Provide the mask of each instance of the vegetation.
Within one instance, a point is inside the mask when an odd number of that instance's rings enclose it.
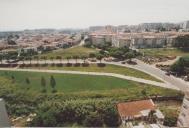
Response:
[[[181,35],[183,36],[178,36],[173,44],[173,47],[179,47],[184,48],[189,47],[189,35]]]
[[[177,125],[177,119],[179,115],[180,111],[180,107],[182,103],[182,101],[163,101],[165,102],[157,103],[159,105],[157,105],[160,109],[161,111],[165,116],[164,124],[165,126],[174,127]]]
[[[117,102],[140,99],[151,96],[183,96],[180,92],[173,90],[142,84],[135,82],[125,80],[112,77],[95,76],[64,74],[37,73],[33,72],[16,72],[0,71],[0,97],[5,99],[9,115],[12,117],[16,117],[24,115],[28,115],[32,113],[36,113],[37,115],[31,123],[27,124],[29,126],[96,126],[109,126],[113,127],[119,125],[118,118],[118,114],[115,106]],[[27,89],[27,84],[23,76],[24,76],[30,80],[30,89]],[[44,93],[41,92],[41,85],[45,85],[47,91]],[[52,93],[52,87],[56,87],[57,91],[56,93]],[[140,92],[145,89],[146,93],[146,97]],[[11,76],[15,76],[14,77],[15,82],[13,84]],[[55,78],[52,80],[52,75]],[[52,82],[55,80],[57,82]],[[94,121],[96,122],[94,125]]]
[[[172,65],[171,64],[170,70],[174,72],[175,72],[180,75],[185,74],[187,74],[189,71],[189,56],[185,56],[183,57],[182,57],[176,62]]]
[[[189,48],[154,48],[152,49],[140,49],[141,54],[142,53],[144,53],[145,56],[160,57],[175,56],[182,56],[189,55]]]
[[[71,66],[73,65],[65,66],[50,66],[52,65],[47,66],[35,67],[29,67],[32,68],[49,69],[50,70],[62,70],[77,71],[94,72],[98,72],[113,73],[120,74],[124,75],[131,76],[135,77],[140,78],[151,80],[159,82],[163,82],[162,81],[146,73],[133,69],[125,67],[115,65],[107,64],[106,65],[102,67],[95,64],[91,64],[87,66]]]
[[[61,49],[49,52],[50,53],[45,53],[38,56],[45,56],[49,59],[52,57],[57,58],[55,57],[60,56],[65,59],[68,57],[79,56],[77,55],[81,56],[85,55],[87,56],[91,53],[95,53],[98,51],[92,48],[88,48],[80,46],[75,47],[66,49]]]
[[[51,103],[53,102],[46,102],[41,105],[40,106],[38,112],[37,110],[37,115],[31,123],[30,125],[33,126],[60,126],[58,127],[67,126],[73,126],[73,124],[82,126],[93,127],[100,127],[104,126],[113,127],[118,126],[119,123],[118,116],[115,105],[113,105],[111,101],[107,100],[70,100],[72,101],[60,102],[62,101],[58,102]]]

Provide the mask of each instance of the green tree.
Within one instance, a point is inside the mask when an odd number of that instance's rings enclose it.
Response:
[[[42,56],[41,59],[45,61],[45,65],[46,64],[47,56]]]
[[[12,74],[11,79],[12,79],[12,83],[15,83],[15,78]]]
[[[65,58],[67,59],[67,63],[69,63],[69,61],[71,58],[72,57],[68,56]]]
[[[53,64],[54,60],[54,57],[50,57],[50,59],[52,62]]]
[[[99,55],[98,53],[97,58],[100,62],[101,64],[101,62],[103,58],[103,57],[100,53]]]
[[[3,60],[3,56],[1,55],[0,54],[0,59],[2,65]]]
[[[25,57],[23,56],[19,56],[19,60],[22,60],[22,64],[24,64]]]
[[[73,58],[74,60],[75,58],[76,64],[79,57],[78,55],[74,55]]]
[[[38,65],[39,63],[39,57],[38,56],[34,56],[34,58],[37,62]]]
[[[84,56],[81,56],[82,61],[83,59],[83,63],[85,63],[85,61],[87,58],[87,56],[83,55]]]
[[[156,123],[156,114],[155,116],[156,111],[155,110],[151,110],[148,115],[148,119],[150,123]]]
[[[62,62],[62,57],[60,56],[56,56],[56,60],[57,58],[60,62],[61,64]]]
[[[28,90],[29,88],[30,81],[28,77],[25,79],[26,84],[28,85],[27,88]]]
[[[25,80],[26,84],[28,84],[29,86],[30,82],[29,78],[26,78]]]
[[[102,127],[103,125],[103,121],[100,115],[96,112],[91,112],[86,118],[84,122],[84,126],[91,127]]]
[[[95,53],[90,53],[89,56],[89,58],[95,58],[96,57]]]
[[[135,57],[135,56],[133,52],[127,52],[125,55],[126,58],[130,60],[128,61],[131,62],[133,60],[131,59]]]
[[[56,81],[52,75],[50,78],[50,85],[52,88],[53,89],[52,92],[56,92],[55,85],[56,87]]]
[[[29,56],[25,58],[27,59],[25,60],[29,60],[30,62],[30,66],[31,64],[32,58],[33,57]]]
[[[42,92],[46,92],[46,81],[44,77],[42,75],[41,80],[41,85],[43,89],[42,88]]]
[[[147,94],[146,89],[143,89],[141,92],[143,96],[146,96]]]

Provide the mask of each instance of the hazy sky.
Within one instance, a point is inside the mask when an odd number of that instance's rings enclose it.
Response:
[[[0,31],[5,30],[29,29],[38,28],[66,28],[75,27],[80,28],[87,27],[93,25],[104,25],[109,24],[113,25],[130,24],[136,24],[144,22],[178,22],[182,21],[189,20],[189,0],[0,0]]]

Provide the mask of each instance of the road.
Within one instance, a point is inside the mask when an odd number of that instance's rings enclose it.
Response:
[[[165,82],[168,86],[171,85],[169,86],[174,86],[178,88],[182,91],[187,91],[185,90],[189,89],[189,83],[179,78],[177,78],[171,75],[172,76],[169,76],[165,75],[165,72],[159,69],[152,65],[145,64],[145,63],[139,60],[135,59],[135,60],[137,63],[137,65],[130,65],[126,64],[124,65],[120,63],[110,62],[111,63],[107,62],[110,64],[110,63],[116,65],[123,66],[139,70],[149,74]]]
[[[116,77],[119,78],[133,81],[142,83],[156,86],[167,88],[178,90],[179,90],[179,89],[173,86],[167,86],[167,84],[165,83],[158,82],[144,79],[128,76],[112,73],[106,73],[94,72],[90,72],[76,71],[72,71],[56,70],[45,70],[39,69],[41,70],[37,69],[23,69],[7,68],[0,68],[1,71],[20,71],[35,72],[51,73],[56,73],[71,74],[75,74],[90,75],[106,76]]]

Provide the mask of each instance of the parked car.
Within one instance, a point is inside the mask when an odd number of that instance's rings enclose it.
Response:
[[[121,64],[125,64],[127,62],[123,61],[122,60]]]

